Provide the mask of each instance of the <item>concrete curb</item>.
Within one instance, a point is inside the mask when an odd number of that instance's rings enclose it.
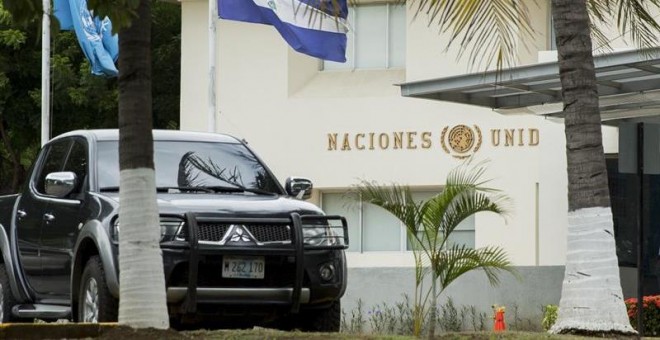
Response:
[[[92,338],[98,337],[105,332],[111,329],[118,327],[118,323],[101,323],[97,324],[87,323],[10,323],[8,324],[0,324],[0,339],[69,339]]]

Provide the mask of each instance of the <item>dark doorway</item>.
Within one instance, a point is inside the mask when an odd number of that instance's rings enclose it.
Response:
[[[637,234],[637,227],[640,205],[643,209],[643,227],[644,231],[643,258],[641,265],[643,276],[643,285],[644,295],[655,295],[660,293],[660,175],[644,175],[643,182],[643,190],[644,202],[640,202],[639,195],[640,185],[639,174],[620,173],[618,164],[619,158],[617,154],[609,154],[606,158],[614,225],[617,254],[620,268],[622,286],[625,298],[637,297],[637,251],[638,247]]]

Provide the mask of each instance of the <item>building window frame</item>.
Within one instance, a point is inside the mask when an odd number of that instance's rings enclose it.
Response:
[[[394,65],[391,59],[392,48],[391,37],[391,32],[393,17],[393,6],[401,7],[403,12],[404,22],[407,22],[406,17],[407,9],[405,5],[398,2],[380,2],[363,4],[358,6],[349,6],[348,18],[351,28],[348,33],[347,51],[351,51],[346,62],[348,66],[330,61],[321,60],[320,67],[322,71],[344,71],[367,70],[386,70],[401,69],[405,68],[405,53],[403,61],[401,65],[398,64]],[[358,24],[359,11],[355,8],[376,7],[385,6],[385,27],[384,65],[383,67],[369,66],[357,66],[358,54],[356,31],[359,29]],[[403,42],[405,51],[405,46],[406,36],[404,33]]]

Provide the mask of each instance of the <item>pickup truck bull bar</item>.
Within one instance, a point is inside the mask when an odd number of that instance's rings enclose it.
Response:
[[[220,217],[210,214],[187,212],[185,216],[185,225],[187,229],[189,252],[189,264],[187,294],[182,306],[185,313],[194,314],[197,309],[197,288],[200,246],[198,221],[232,224],[285,224],[290,226],[291,243],[287,246],[270,247],[266,246],[252,247],[229,247],[225,248],[232,253],[238,253],[246,251],[291,256],[295,259],[295,278],[291,295],[291,313],[298,313],[300,308],[302,287],[304,276],[304,254],[306,250],[342,250],[348,248],[349,240],[346,220],[343,216],[307,215],[301,215],[297,213],[291,213],[288,218],[242,217]],[[327,245],[305,246],[306,240],[303,232],[304,228],[317,228],[321,226],[326,227],[333,231],[331,235],[323,236],[328,240],[334,240],[333,244]],[[341,225],[332,225],[330,221],[340,221]],[[342,230],[341,234],[333,232],[338,229]]]

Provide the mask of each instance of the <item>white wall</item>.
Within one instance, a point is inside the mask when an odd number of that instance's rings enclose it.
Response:
[[[208,20],[204,19],[208,12],[208,5],[206,1],[194,0],[181,0],[182,14],[181,66],[180,123],[186,130],[207,131],[207,120],[202,115],[206,114],[208,110],[207,84],[208,80]]]

